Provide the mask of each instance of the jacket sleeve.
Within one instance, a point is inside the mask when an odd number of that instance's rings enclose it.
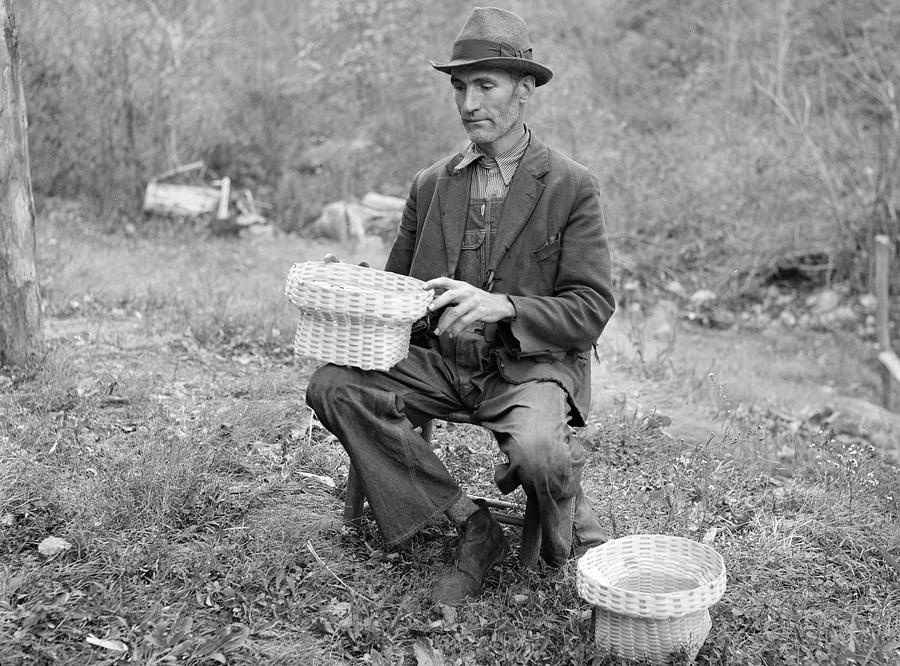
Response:
[[[498,332],[505,347],[516,356],[523,357],[588,350],[598,339],[616,308],[611,288],[611,261],[605,221],[601,206],[599,182],[593,174],[583,172],[566,221],[557,238],[531,255],[537,261],[555,263],[555,274],[551,295],[510,294],[510,298],[516,310],[515,319],[498,325]]]
[[[404,275],[409,274],[417,241],[418,218],[417,205],[417,194],[419,178],[422,172],[418,172],[414,178],[404,208],[397,235],[390,252],[384,270]]]

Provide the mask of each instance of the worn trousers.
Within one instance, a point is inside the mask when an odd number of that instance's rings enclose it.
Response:
[[[542,523],[542,557],[553,565],[563,563],[575,546],[603,541],[603,532],[581,489],[581,476],[586,456],[584,445],[568,426],[570,408],[565,390],[554,382],[507,383],[501,376],[480,343],[465,335],[455,342],[455,354],[442,353],[436,342],[428,347],[411,346],[409,356],[387,371],[371,371],[327,364],[313,373],[305,398],[325,427],[339,439],[356,470],[385,543],[390,547],[401,543],[455,503],[463,492],[436,454],[415,428],[434,418],[443,418],[461,410],[471,413],[473,421],[492,431],[508,462],[495,466],[495,481],[503,494],[522,486],[527,495],[537,501]]]

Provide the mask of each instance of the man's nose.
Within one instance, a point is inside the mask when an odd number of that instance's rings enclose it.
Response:
[[[464,97],[464,111],[471,113],[479,108],[480,104],[480,97],[474,89],[470,88],[466,90]]]

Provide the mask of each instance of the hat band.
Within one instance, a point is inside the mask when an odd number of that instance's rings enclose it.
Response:
[[[479,60],[498,57],[505,57],[532,60],[532,49],[520,50],[506,43],[477,39],[464,39],[454,43],[453,51],[451,57],[453,61],[462,60]]]

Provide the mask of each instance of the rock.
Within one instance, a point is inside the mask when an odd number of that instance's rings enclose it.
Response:
[[[627,292],[636,292],[640,290],[640,283],[636,280],[632,279],[626,281],[623,285],[623,290]]]
[[[704,307],[717,300],[717,294],[709,289],[700,289],[692,294],[690,297],[690,303],[696,307]]]
[[[795,315],[787,310],[783,310],[780,314],[778,318],[779,323],[785,326],[792,328],[797,325],[797,319]]]
[[[322,237],[344,243],[356,244],[366,237],[365,228],[363,219],[357,212],[355,207],[344,201],[339,201],[326,204],[323,208],[320,216],[312,226],[313,232]]]
[[[790,293],[780,293],[780,291],[774,300],[774,305],[777,307],[783,307],[790,304],[794,302],[794,295]]]
[[[872,315],[876,312],[878,304],[878,300],[875,295],[866,293],[860,296],[859,299],[859,304],[865,314]]]
[[[734,325],[737,321],[737,316],[732,311],[720,308],[715,311],[712,316],[713,324],[720,328],[728,328]]]
[[[723,308],[709,308],[700,313],[688,313],[688,319],[705,326],[718,329],[726,329],[731,327],[737,322],[737,316],[730,311]]]
[[[58,537],[50,536],[41,541],[41,542],[38,546],[38,550],[40,554],[46,557],[51,557],[67,551],[72,547],[72,544],[66,540]]]
[[[684,287],[681,283],[676,280],[672,280],[665,285],[665,289],[671,293],[682,298],[687,298],[687,293]]]
[[[819,315],[833,310],[838,307],[841,301],[841,296],[835,291],[831,289],[827,289],[809,296],[806,300],[806,306],[815,314]]]
[[[842,306],[823,314],[819,318],[819,322],[822,327],[826,329],[838,329],[854,325],[859,321],[856,313],[851,306]]]
[[[900,414],[896,414],[866,400],[852,397],[841,396],[834,399],[833,403],[812,418],[813,422],[817,422],[838,434],[861,436],[888,449],[900,450]]]
[[[243,228],[242,232],[249,236],[271,238],[276,235],[276,230],[274,226],[262,224],[253,224]]]

